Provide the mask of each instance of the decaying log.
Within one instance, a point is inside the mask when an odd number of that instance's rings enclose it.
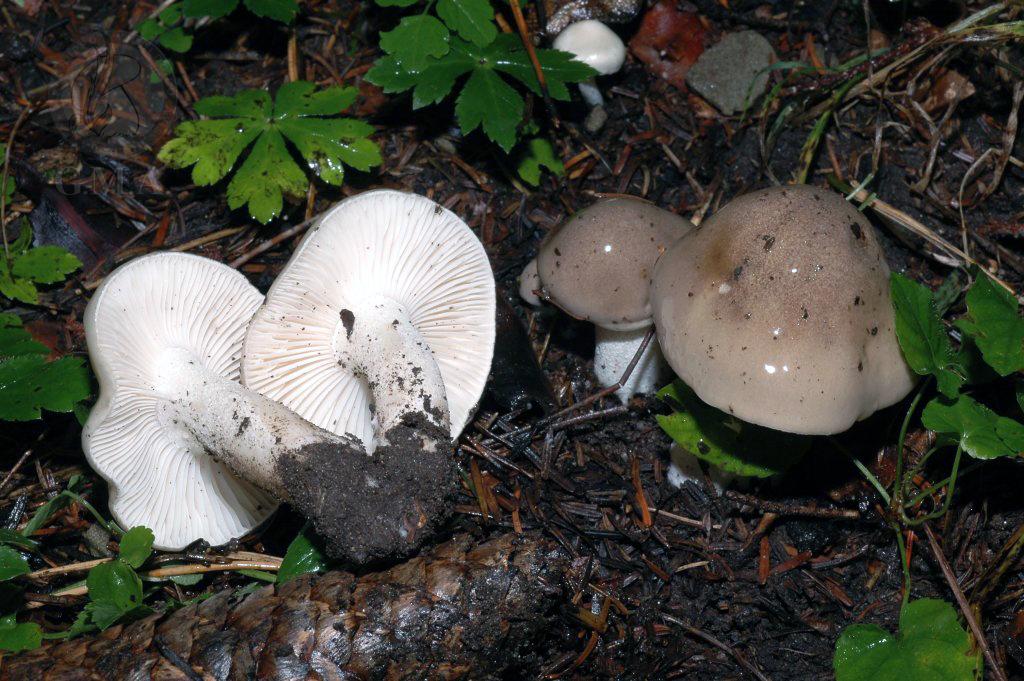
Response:
[[[460,536],[423,555],[382,572],[357,577],[344,571],[301,577],[280,586],[268,586],[242,597],[227,591],[167,614],[160,614],[92,636],[54,644],[3,660],[0,679],[43,681],[68,679],[141,680],[247,679],[348,681],[358,679],[490,679],[537,663],[535,646],[557,608],[564,555],[549,541],[530,534],[522,536],[506,535],[475,547],[468,536]]]

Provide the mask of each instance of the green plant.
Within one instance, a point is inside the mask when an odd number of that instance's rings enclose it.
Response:
[[[528,184],[535,187],[539,185],[542,172],[544,168],[557,177],[562,177],[565,173],[564,165],[557,155],[550,141],[541,137],[534,137],[524,142],[517,167],[517,172],[520,178]]]
[[[256,16],[264,18],[269,18],[287,24],[293,21],[298,11],[299,7],[297,0],[241,0],[246,9]],[[183,0],[182,4],[185,17],[208,17],[215,19],[226,16],[235,10],[239,5],[239,0]]]
[[[811,438],[782,432],[747,423],[706,404],[683,381],[677,380],[658,392],[658,396],[672,408],[672,414],[655,416],[660,427],[689,453],[724,470],[741,476],[766,477],[782,472],[802,457],[809,449]]]
[[[940,600],[922,599],[907,603],[901,610],[898,634],[894,635],[876,625],[858,624],[845,628],[837,643],[833,663],[837,681],[971,681],[980,672],[981,658],[979,651],[975,649],[967,632],[959,625],[955,611],[951,605]]]
[[[527,50],[517,35],[497,32],[490,0],[438,0],[436,4],[428,2],[420,13],[404,17],[394,29],[381,33],[380,47],[386,53],[366,75],[369,81],[382,87],[387,94],[412,90],[412,107],[418,109],[445,100],[464,76],[469,75],[455,99],[455,116],[464,135],[479,128],[508,154],[521,134],[525,105],[522,95],[508,82],[509,78],[537,95],[544,94]],[[597,73],[567,53],[548,49],[536,49],[536,56],[544,78],[546,92],[552,99],[569,100],[566,84],[584,81]],[[420,0],[376,0],[380,6],[410,7]]]
[[[327,568],[327,561],[321,549],[313,537],[310,525],[307,524],[290,544],[278,571],[276,581],[281,584],[301,575],[313,572],[320,572]]]
[[[140,36],[145,39],[157,43],[162,47],[177,53],[184,53],[191,49],[193,38],[181,25],[184,10],[180,4],[175,4],[166,8],[155,17],[142,22],[137,28]]]
[[[246,204],[252,217],[265,224],[281,212],[283,194],[300,197],[305,194],[308,182],[304,172],[293,158],[289,145],[323,181],[333,185],[342,184],[345,165],[364,171],[381,163],[380,149],[368,137],[374,129],[363,121],[335,116],[355,102],[356,88],[333,87],[317,91],[313,83],[298,81],[280,86],[273,101],[267,91],[245,90],[233,96],[206,97],[195,104],[195,109],[207,119],[180,123],[175,136],[159,151],[159,158],[173,168],[192,167],[192,179],[198,185],[212,185],[228,175],[244,151],[250,149],[227,187],[228,204],[233,210]]]

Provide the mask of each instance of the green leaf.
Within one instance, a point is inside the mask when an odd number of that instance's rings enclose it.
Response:
[[[404,91],[414,86],[418,81],[419,75],[406,70],[401,65],[396,57],[392,55],[385,55],[376,61],[373,66],[366,74],[367,81],[382,88],[385,93],[391,94]]]
[[[380,33],[380,46],[383,51],[395,57],[403,68],[411,72],[419,72],[427,66],[430,57],[443,57],[449,50],[449,31],[437,18],[427,15],[405,16],[394,30]]]
[[[183,5],[184,15],[193,18],[208,17],[215,19],[220,18],[229,14],[238,6],[238,0],[184,0]]]
[[[13,530],[5,528],[0,528],[0,544],[9,544],[20,548],[27,551],[38,552],[38,546],[36,542],[21,535],[17,532]]]
[[[24,329],[20,318],[13,314],[7,313],[0,313],[0,359],[12,356],[33,354],[47,356],[50,352],[49,348],[33,339],[29,332]]]
[[[149,528],[142,526],[137,526],[128,530],[121,539],[119,546],[120,558],[133,568],[138,569],[149,557],[153,551],[154,534]]]
[[[193,574],[173,575],[168,578],[173,582],[182,586],[190,587],[196,585],[203,579],[204,575],[200,573]]]
[[[566,84],[584,81],[597,75],[596,70],[577,60],[570,53],[549,49],[536,49],[536,55],[544,75],[549,95],[554,99],[564,101],[571,98]],[[541,94],[541,88],[532,62],[526,49],[516,34],[500,34],[487,49],[487,56],[494,61],[494,68],[510,75],[521,82],[536,94]]]
[[[28,574],[31,570],[28,563],[22,555],[17,551],[9,546],[0,546],[0,581],[6,581],[21,575]]]
[[[959,297],[963,287],[963,279],[960,270],[952,270],[933,295],[933,300],[937,314],[941,317],[949,310]]]
[[[1017,456],[1024,452],[1024,426],[1014,420],[997,414],[967,395],[959,395],[954,401],[939,397],[928,403],[922,413],[922,422],[925,427],[935,432],[954,436],[966,452],[975,458],[982,459]]]
[[[136,29],[141,37],[146,40],[151,41],[155,40],[165,30],[161,23],[155,19],[148,19],[138,25],[137,29]]]
[[[277,574],[277,583],[284,583],[297,576],[312,572],[320,572],[326,569],[327,562],[323,552],[313,541],[310,537],[308,524],[290,544]]]
[[[811,438],[789,434],[743,422],[702,402],[690,388],[679,379],[658,392],[658,396],[673,407],[673,413],[667,416],[657,415],[656,420],[663,430],[688,452],[726,471],[744,476],[767,477],[786,470],[809,450]]]
[[[39,626],[33,622],[16,623],[16,618],[14,614],[0,618],[0,650],[13,653],[36,649],[42,644],[42,632]]]
[[[0,419],[22,421],[40,418],[41,409],[59,412],[70,412],[76,403],[86,398],[90,391],[88,375],[81,358],[65,357],[49,363],[40,355],[22,355],[0,361]]]
[[[242,575],[268,583],[275,583],[277,580],[276,576],[272,573],[267,571],[254,569],[240,569],[236,571]]]
[[[142,583],[135,571],[124,561],[117,559],[94,567],[89,571],[86,581],[88,592],[92,604],[91,620],[102,630],[107,628],[123,616],[135,610],[143,604]]]
[[[1014,372],[1024,370],[1024,320],[1019,316],[1017,298],[983,274],[977,273],[975,281],[966,295],[968,314],[957,321],[957,327],[974,340],[986,362],[1002,376],[1006,376]]]
[[[376,5],[383,7],[400,7],[405,8],[416,4],[421,0],[376,0]]]
[[[18,255],[14,259],[11,272],[14,277],[25,279],[42,284],[50,284],[64,281],[69,274],[79,269],[83,265],[77,257],[61,247],[52,245],[45,245],[30,249]]]
[[[963,369],[955,364],[952,346],[941,320],[936,311],[932,294],[928,288],[894,272],[891,276],[891,290],[895,314],[896,334],[902,351],[909,366],[919,375],[935,375],[940,392],[949,397],[955,397],[965,380]]]
[[[161,46],[174,52],[180,53],[184,53],[191,49],[193,42],[193,37],[185,32],[183,28],[179,27],[175,27],[168,30],[160,35],[158,41]]]
[[[292,144],[309,167],[328,183],[340,184],[344,177],[344,164],[363,171],[381,163],[379,148],[367,137],[374,131],[370,125],[352,119],[329,118],[352,104],[356,96],[356,89],[335,87],[317,91],[313,83],[298,81],[281,86],[273,102],[268,94],[259,90],[247,90],[230,97],[221,96],[206,98],[196,104],[196,111],[212,119],[186,122],[178,126],[175,137],[161,148],[159,158],[170,166],[178,168],[193,166],[192,177],[197,184],[210,185],[227,176],[248,147],[249,151],[226,189],[229,207],[237,208],[247,205],[250,215],[265,224],[282,211],[284,195],[304,197],[308,184],[306,175],[293,158],[285,139]]]
[[[298,3],[294,0],[244,0],[244,4],[251,12],[257,16],[273,19],[282,23],[289,24],[293,21],[298,11]]]
[[[487,46],[497,37],[497,28],[494,22],[494,12],[489,0],[439,0],[436,9],[438,14],[448,27],[456,32],[463,38],[481,47]]]
[[[456,116],[463,133],[467,134],[478,127],[482,127],[486,135],[495,142],[508,154],[516,142],[516,129],[523,116],[524,103],[521,96],[492,70],[476,69],[471,75],[456,102]]]
[[[12,300],[34,305],[38,303],[38,292],[35,285],[31,281],[12,277],[2,257],[0,257],[0,294]]]
[[[907,604],[901,613],[898,635],[893,635],[876,625],[857,624],[847,627],[837,641],[833,663],[837,681],[973,681],[981,663],[979,652],[974,649],[970,637],[958,623],[956,613],[951,604],[935,599],[920,599]]]
[[[248,204],[248,209],[252,217],[265,224],[281,212],[283,202],[282,195],[302,196],[307,188],[306,177],[286,149],[284,139],[278,130],[271,129],[263,133],[228,186],[227,197],[229,207],[236,209]]]
[[[540,181],[542,167],[546,168],[555,175],[561,177],[564,173],[564,166],[555,153],[552,144],[545,138],[532,138],[527,144],[525,151],[518,164],[517,171],[520,177],[531,186],[537,186]]]

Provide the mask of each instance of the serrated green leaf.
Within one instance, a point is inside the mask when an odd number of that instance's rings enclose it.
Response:
[[[677,380],[658,392],[658,396],[673,408],[673,414],[656,416],[657,423],[678,444],[693,455],[722,469],[742,476],[767,477],[786,470],[809,450],[811,438],[781,432],[743,422],[706,404],[682,381]]]
[[[418,3],[421,0],[376,0],[376,5],[383,7],[409,7]]]
[[[228,186],[227,197],[229,207],[236,209],[246,205],[252,217],[265,224],[281,212],[284,194],[298,197],[304,194],[308,184],[304,174],[288,152],[281,134],[277,129],[269,129],[262,134]]]
[[[9,546],[0,546],[0,581],[6,581],[21,575],[28,574],[31,570],[28,563],[22,555],[16,550]]]
[[[481,47],[488,46],[496,37],[498,32],[494,20],[494,11],[489,0],[438,0],[436,8],[437,13],[449,28],[455,31],[463,38]]]
[[[437,103],[444,99],[450,93],[459,77],[470,72],[479,65],[477,59],[465,49],[468,44],[461,41],[453,41],[452,48],[450,52],[440,59],[431,61],[427,68],[414,77],[413,103],[413,109],[418,109],[428,105]]]
[[[184,53],[191,49],[193,42],[193,37],[185,32],[183,28],[179,27],[174,27],[160,34],[157,42],[163,47],[176,53]]]
[[[159,152],[158,158],[172,168],[183,168],[193,165],[192,178],[196,184],[204,186],[214,184],[228,174],[242,153],[264,130],[267,125],[254,119],[231,118],[227,119],[188,121],[180,124],[176,130],[176,137],[168,141]]]
[[[34,305],[38,303],[38,292],[35,286],[31,281],[12,277],[1,255],[0,258],[0,294],[9,299],[25,303]]]
[[[895,314],[896,334],[905,359],[910,367],[919,375],[935,375],[940,392],[949,397],[955,397],[965,380],[963,369],[956,365],[950,339],[935,308],[932,293],[928,288],[894,272],[891,276],[891,291]]]
[[[16,256],[13,261],[11,272],[14,277],[26,279],[41,284],[50,284],[64,281],[68,275],[77,270],[83,265],[77,257],[61,247],[52,245],[45,245],[30,249]]]
[[[564,167],[561,161],[556,155],[553,147],[547,139],[541,138],[532,138],[527,144],[517,168],[518,175],[526,182],[532,186],[537,186],[540,181],[542,167],[546,168],[555,175],[561,177],[564,173]]]
[[[974,340],[986,362],[1003,377],[1024,369],[1024,320],[1019,315],[1017,298],[1013,294],[995,283],[979,272],[966,297],[968,312],[966,316],[958,320],[955,325]]]
[[[23,328],[21,319],[14,314],[6,313],[0,313],[0,359],[18,355],[47,355],[51,352],[48,347],[34,340],[29,332]]]
[[[383,51],[395,57],[403,68],[411,72],[419,72],[428,65],[430,57],[440,58],[449,51],[450,32],[437,18],[427,15],[405,16],[394,30],[380,33],[380,46]]]
[[[32,622],[18,623],[14,614],[0,618],[0,650],[13,653],[36,649],[42,644],[42,631],[38,625]]]
[[[20,421],[40,418],[41,409],[59,412],[70,412],[75,404],[89,395],[89,382],[87,373],[81,358],[65,357],[48,363],[42,355],[22,355],[0,361],[0,419]]]
[[[183,9],[185,16],[194,18],[207,17],[214,19],[220,18],[229,14],[238,6],[238,0],[183,0]]]
[[[344,164],[365,172],[382,162],[379,148],[366,137],[374,131],[368,124],[352,119],[299,119],[279,122],[278,128],[297,148],[311,170],[317,174],[326,182],[340,186],[344,177]]]
[[[194,105],[195,111],[201,115],[213,118],[253,118],[263,120],[269,118],[273,112],[273,105],[269,93],[263,90],[250,89],[242,91],[232,96],[212,96],[201,99]]]
[[[296,81],[282,85],[275,95],[274,117],[280,120],[298,116],[329,116],[339,114],[354,103],[358,92],[355,87],[332,87],[317,91],[315,83],[304,81]]]
[[[298,11],[298,4],[296,0],[243,0],[248,10],[257,16],[273,19],[282,23],[289,24],[293,21]]]
[[[367,81],[382,88],[383,92],[391,94],[404,91],[412,87],[417,83],[419,76],[403,68],[396,57],[392,55],[385,55],[376,61],[373,66],[366,74]]]
[[[922,422],[925,427],[937,433],[952,435],[969,455],[979,459],[1019,456],[1024,450],[1024,425],[1013,420],[999,415],[967,395],[960,395],[954,400],[939,397],[928,403],[922,413]]]
[[[478,69],[473,71],[456,102],[455,114],[464,135],[481,126],[486,135],[508,153],[515,144],[517,135],[516,129],[523,116],[524,103],[521,96],[492,70],[486,69]]]
[[[975,649],[967,632],[959,625],[955,611],[949,603],[933,599],[922,599],[908,603],[901,612],[898,635],[894,635],[875,625],[857,624],[847,627],[837,641],[833,663],[837,681],[973,681],[981,665],[980,652]]]
[[[320,572],[326,569],[328,564],[323,551],[311,537],[308,525],[302,530],[290,544],[277,574],[277,583],[284,583],[300,575],[315,572]]]
[[[130,567],[137,569],[148,559],[153,550],[154,534],[149,528],[142,526],[137,526],[128,530],[121,539],[119,545],[119,553],[121,560],[125,561]]]
[[[536,54],[542,70],[549,95],[554,99],[564,101],[571,98],[566,84],[584,81],[597,75],[596,71],[582,62],[576,61],[570,53],[549,49],[537,49]],[[493,61],[494,68],[515,78],[536,94],[541,94],[541,88],[532,62],[527,51],[518,36],[513,34],[500,34],[487,49],[487,57]]]

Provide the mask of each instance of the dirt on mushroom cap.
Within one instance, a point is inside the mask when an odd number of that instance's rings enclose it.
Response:
[[[831,433],[843,431],[855,421],[902,398],[914,384],[895,339],[887,266],[872,226],[854,207],[833,192],[804,185],[766,189],[736,198],[666,253],[656,268],[652,291],[654,317],[665,356],[676,371],[706,402],[750,422],[792,432]]]

